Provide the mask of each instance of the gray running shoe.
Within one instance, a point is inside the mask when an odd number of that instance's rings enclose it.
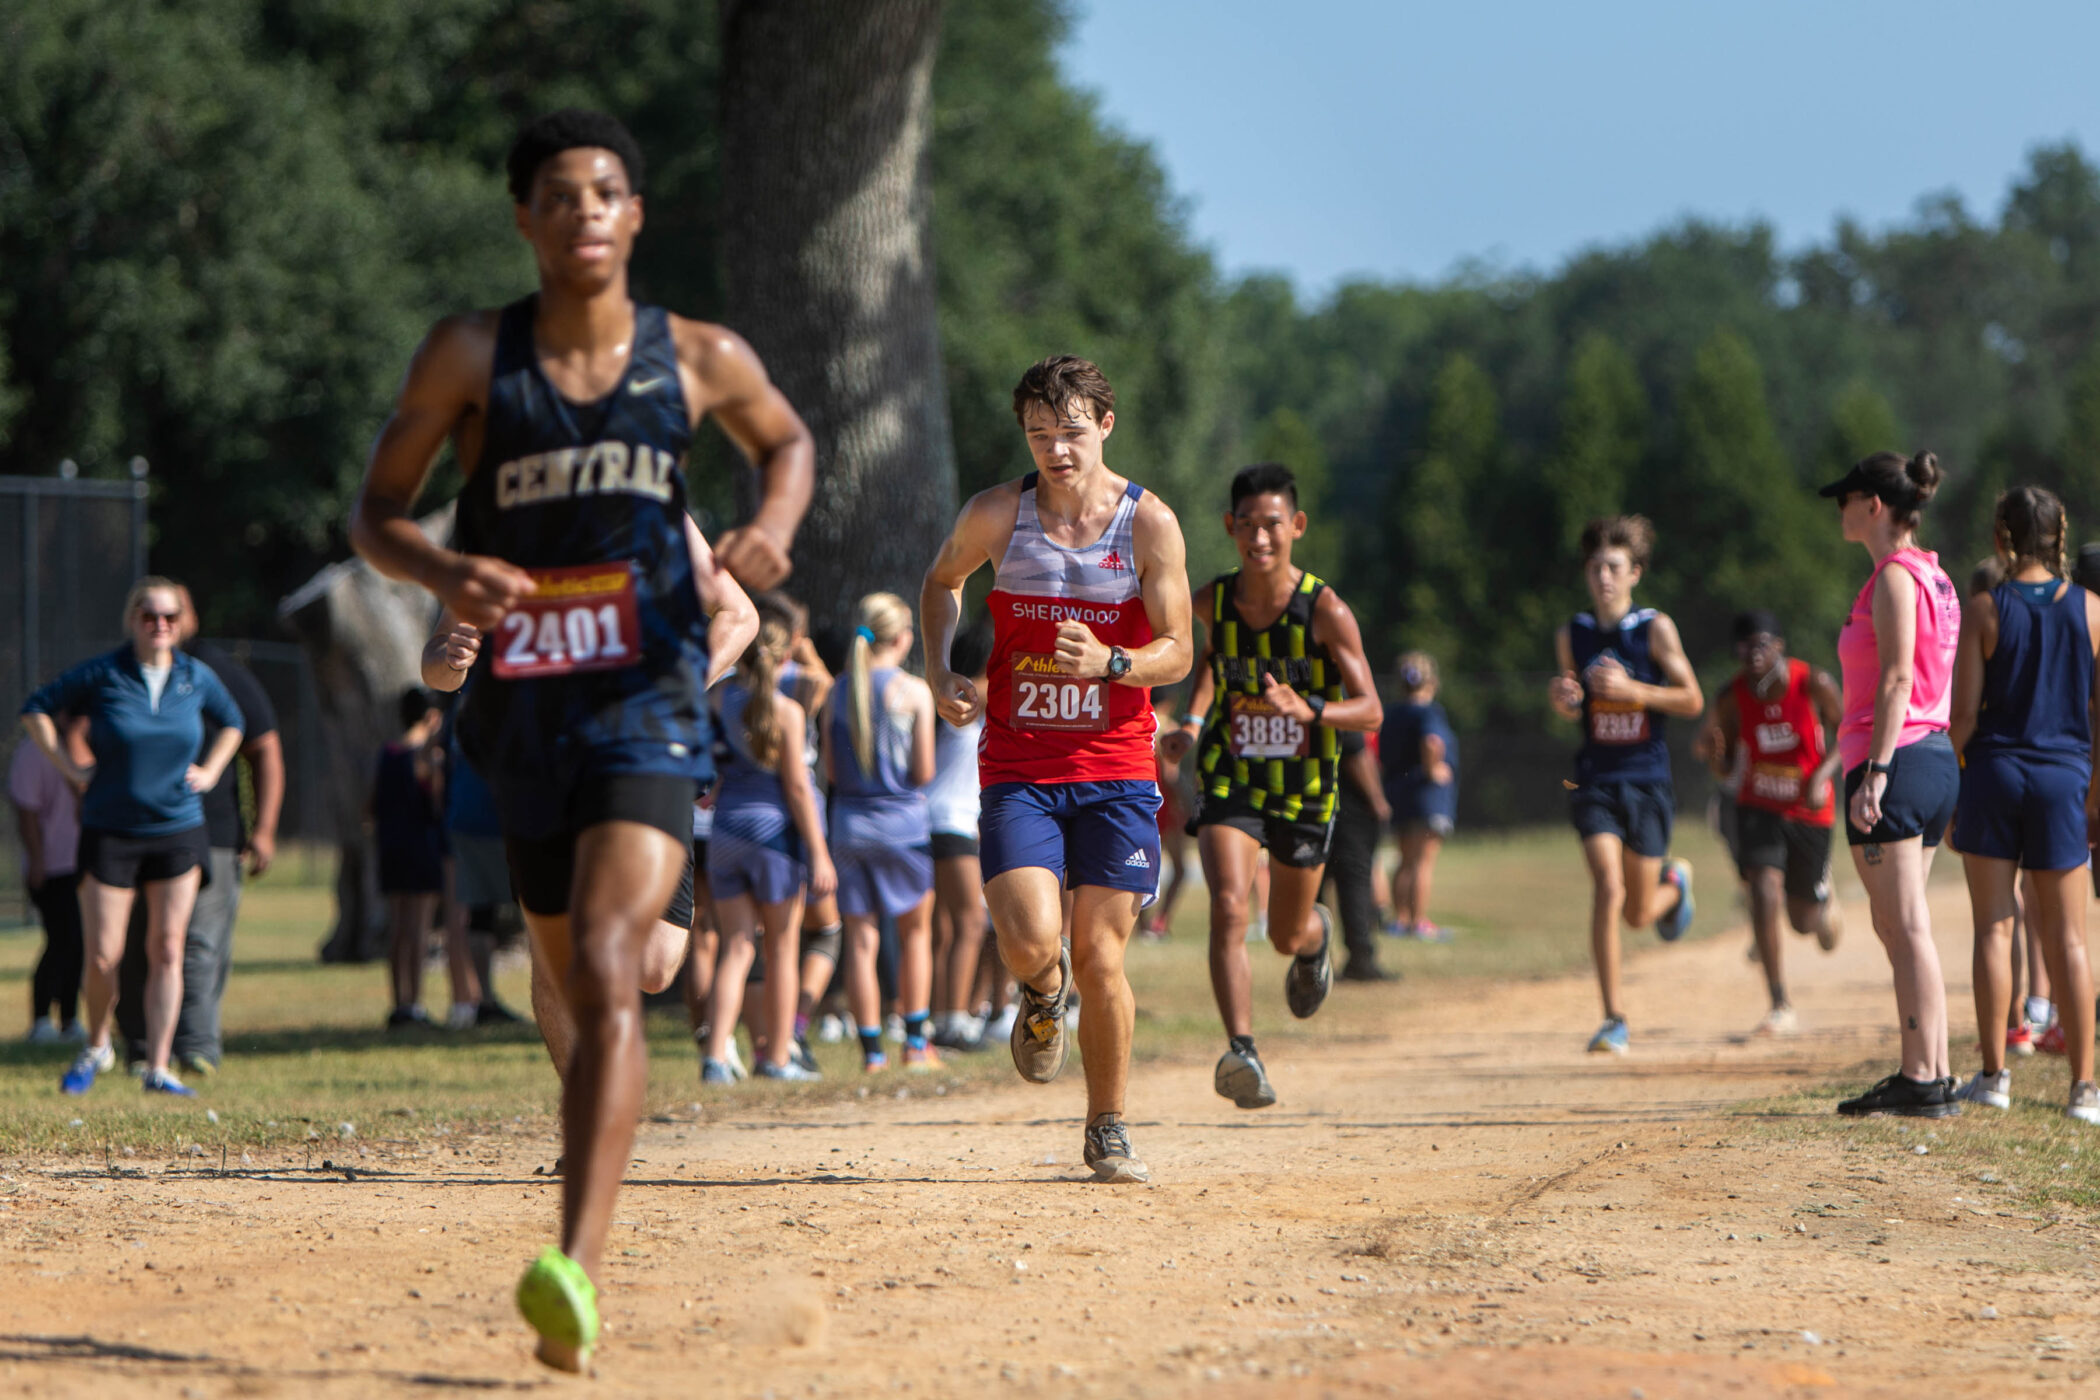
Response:
[[[2067,1118],[2091,1124],[2100,1124],[2100,1087],[2091,1081],[2082,1081],[2072,1085],[2065,1113]]]
[[[1060,984],[1056,993],[1044,995],[1024,983],[1019,985],[1020,1009],[1013,1022],[1010,1044],[1015,1067],[1025,1081],[1048,1084],[1060,1074],[1068,1055],[1068,1039],[1063,1024],[1073,976],[1069,949],[1060,949]]]
[[[1295,1018],[1308,1019],[1318,1011],[1330,992],[1334,980],[1330,950],[1333,928],[1333,917],[1325,905],[1316,903],[1314,907],[1323,927],[1322,943],[1314,953],[1295,957],[1286,975],[1285,988],[1288,1007]]]
[[[1233,1101],[1240,1109],[1257,1109],[1273,1105],[1278,1099],[1258,1054],[1250,1038],[1244,1045],[1235,1043],[1217,1063],[1214,1073],[1214,1086],[1218,1094]]]
[[[735,1083],[737,1078],[729,1064],[725,1061],[711,1058],[703,1058],[700,1080],[703,1085],[727,1085]]]
[[[2011,1079],[2009,1070],[2002,1069],[1994,1074],[1978,1071],[1971,1080],[1956,1091],[1953,1098],[1961,1101],[2003,1110],[2013,1107],[2010,1093]]]
[[[759,1061],[756,1072],[759,1078],[800,1082],[818,1081],[822,1078],[821,1072],[807,1068],[791,1057],[786,1064],[777,1066],[768,1061]]]
[[[1086,1127],[1083,1154],[1086,1165],[1093,1171],[1097,1183],[1143,1183],[1149,1180],[1149,1168],[1133,1153],[1125,1126],[1119,1118]]]

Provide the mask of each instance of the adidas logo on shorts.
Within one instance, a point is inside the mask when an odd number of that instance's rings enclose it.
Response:
[[[1141,848],[1133,851],[1131,855],[1123,862],[1128,867],[1147,869],[1151,868],[1148,856]]]

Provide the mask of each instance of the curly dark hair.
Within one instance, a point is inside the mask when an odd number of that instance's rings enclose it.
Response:
[[[567,107],[544,115],[525,126],[513,143],[506,160],[508,187],[515,204],[528,203],[534,181],[544,162],[563,151],[581,147],[603,148],[618,156],[625,168],[630,192],[641,193],[644,183],[644,159],[636,139],[618,119],[597,110]]]

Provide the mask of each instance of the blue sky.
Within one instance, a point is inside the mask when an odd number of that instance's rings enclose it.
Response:
[[[1098,93],[1110,121],[1153,145],[1192,211],[1192,226],[1229,272],[1283,270],[1310,296],[1349,275],[1433,280],[1466,259],[1549,271],[1586,244],[1625,242],[1689,214],[1724,220],[1768,219],[1789,248],[1826,236],[1841,213],[1874,227],[1908,217],[1922,194],[1954,190],[1977,217],[1993,217],[2032,144],[2071,137],[2100,159],[2100,3],[1988,5],[1862,0],[1756,3],[1379,3],[1375,0],[1078,0],[1081,15],[1061,58],[1071,80]]]

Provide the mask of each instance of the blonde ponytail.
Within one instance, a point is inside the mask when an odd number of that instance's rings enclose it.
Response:
[[[776,617],[762,617],[758,637],[739,660],[738,667],[749,695],[740,719],[747,747],[754,761],[763,768],[773,769],[779,761],[784,738],[778,716],[777,680],[779,669],[792,644],[792,634]]]
[[[858,624],[847,656],[848,709],[847,716],[852,749],[863,775],[872,778],[875,772],[874,697],[872,693],[871,653],[875,645],[890,646],[910,628],[911,611],[900,597],[886,591],[866,595],[860,602]]]

